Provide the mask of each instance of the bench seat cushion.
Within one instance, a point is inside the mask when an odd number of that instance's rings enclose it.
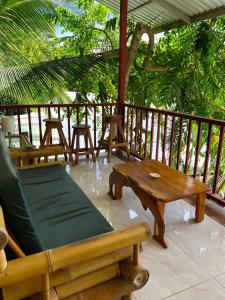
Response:
[[[19,170],[19,177],[23,192],[26,196],[26,200],[34,222],[38,235],[41,239],[44,250],[64,245],[71,242],[78,241],[114,230],[111,226],[67,173],[64,167],[59,165],[45,167],[25,170]]]

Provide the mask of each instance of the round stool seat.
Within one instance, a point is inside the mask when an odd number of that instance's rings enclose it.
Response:
[[[61,124],[62,120],[58,118],[52,118],[50,119],[43,119],[43,122],[47,122],[58,123],[60,122]]]
[[[79,129],[88,129],[92,126],[88,125],[80,124],[76,124],[72,126],[72,128]]]

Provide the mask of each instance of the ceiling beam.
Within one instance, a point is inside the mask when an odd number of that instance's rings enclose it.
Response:
[[[192,23],[191,22],[191,18],[186,14],[179,9],[173,5],[169,3],[164,0],[149,0],[138,6],[130,10],[129,13],[131,13],[135,12],[140,9],[149,5],[155,3],[165,9],[169,12],[173,14],[173,15],[177,17],[181,20],[188,24]]]
[[[198,14],[195,15],[191,17],[191,23],[194,23],[209,19],[216,18],[214,17],[224,16],[225,14],[225,6],[221,6],[221,7],[210,10],[209,11]],[[164,31],[169,30],[186,25],[187,25],[185,22],[180,20],[181,21],[174,22],[157,27],[153,29],[154,33],[159,33]]]

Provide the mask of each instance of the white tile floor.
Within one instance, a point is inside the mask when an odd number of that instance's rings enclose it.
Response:
[[[163,249],[156,241],[151,238],[144,244],[144,250],[141,256],[142,265],[146,267],[150,272],[150,280],[144,288],[134,294],[134,299],[139,300],[157,300],[161,299],[176,300],[225,300],[225,227],[215,221],[207,216],[204,222],[197,224],[193,222],[194,214],[194,207],[182,200],[167,205],[165,214],[166,224],[166,241],[168,245],[168,249]],[[86,160],[81,160],[79,165],[73,168],[67,170],[90,199],[113,226],[116,230],[139,222],[147,222],[153,231],[153,218],[149,211],[145,212],[140,204],[140,202],[130,188],[124,188],[123,196],[122,200],[114,201],[107,195],[108,189],[108,181],[109,175],[112,169],[112,165],[121,162],[118,158],[113,157],[111,164],[108,164],[106,158],[101,157],[96,164]]]

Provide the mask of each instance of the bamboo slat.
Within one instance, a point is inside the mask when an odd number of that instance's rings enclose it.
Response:
[[[10,261],[7,270],[3,273],[0,274],[0,278],[1,286],[4,287],[7,285],[18,283],[18,277],[21,281],[25,281],[30,278],[52,272],[75,263],[80,263],[89,260],[108,254],[119,249],[128,247],[132,245],[140,243],[140,242],[148,239],[149,235],[149,230],[147,224],[138,224],[122,230],[108,233],[83,241],[71,244],[48,251],[46,256],[46,252],[39,253],[22,258]]]
[[[108,254],[93,260],[88,260],[82,263],[78,264],[74,264],[66,268],[58,270],[50,275],[50,288],[68,282],[72,279],[75,279],[86,274],[93,272],[132,256],[132,246],[127,248],[121,249],[117,251],[112,252]],[[22,282],[19,282],[15,284],[7,286],[4,290],[4,299],[11,299],[13,298],[18,299],[24,298],[37,293],[41,292],[42,286],[41,275]]]
[[[14,160],[25,159],[33,159],[42,157],[47,156],[53,156],[57,155],[64,154],[64,150],[62,146],[51,146],[49,147],[43,147],[39,149],[33,149],[15,150],[11,150],[11,155]]]
[[[70,282],[57,287],[56,286],[56,291],[59,298],[59,299],[63,299],[74,294],[82,291],[95,286],[109,280],[119,276],[120,273],[119,264],[117,263],[107,267],[88,274],[78,278]]]
[[[44,167],[58,165],[66,166],[64,165],[66,164],[64,160],[62,161],[46,162],[42,163],[27,165],[19,167],[16,168],[19,169],[30,169]]]
[[[117,299],[125,294],[128,294],[132,292],[132,288],[131,287],[125,279],[121,277],[118,277],[98,285],[92,288],[86,290],[80,293],[64,298],[64,300],[94,300],[92,299],[108,300]]]

